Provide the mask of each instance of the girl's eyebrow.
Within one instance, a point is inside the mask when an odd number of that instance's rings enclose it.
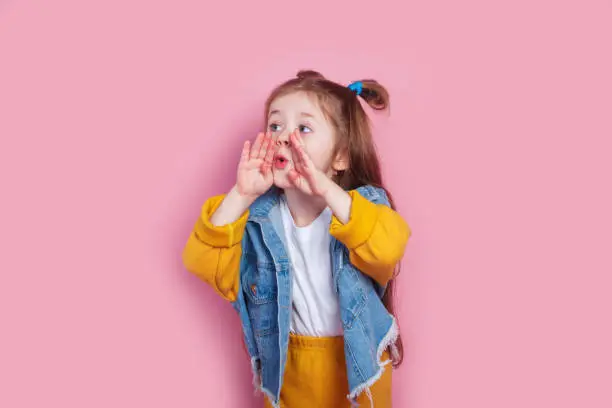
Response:
[[[300,115],[305,117],[309,117],[310,118],[315,119],[315,116],[307,112],[300,112]],[[278,110],[273,110],[269,113],[268,117],[270,117],[275,114],[279,114],[281,112]]]

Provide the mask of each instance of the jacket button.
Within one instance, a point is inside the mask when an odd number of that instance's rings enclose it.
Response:
[[[251,285],[251,290],[254,296],[255,294],[256,296],[256,285],[254,284]]]

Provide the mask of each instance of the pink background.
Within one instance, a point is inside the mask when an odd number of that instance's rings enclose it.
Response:
[[[238,320],[231,307],[181,267],[180,253],[204,199],[231,186],[242,140],[257,134],[263,99],[272,86],[303,68],[313,68],[340,82],[374,76],[389,88],[392,98],[391,117],[378,116],[377,138],[389,185],[414,232],[399,281],[399,311],[407,351],[405,363],[395,377],[394,406],[414,408],[612,407],[612,254],[612,144],[612,4],[608,1],[432,1],[384,2],[326,1],[292,2],[117,1],[15,1],[0,1],[0,407],[257,407],[261,400],[253,396],[249,366],[241,347]]]

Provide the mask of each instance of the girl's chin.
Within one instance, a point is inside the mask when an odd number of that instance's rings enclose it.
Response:
[[[275,178],[273,183],[277,188],[284,189],[289,189],[293,187],[289,180],[285,179],[279,179]]]
[[[283,171],[275,171],[274,174],[274,180],[273,182],[275,186],[281,189],[284,189],[292,187],[292,185],[287,176],[287,172]]]

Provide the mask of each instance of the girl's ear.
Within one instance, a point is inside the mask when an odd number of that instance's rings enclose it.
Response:
[[[331,166],[332,168],[335,172],[348,170],[349,165],[349,161],[348,150],[346,149],[341,149],[336,155],[333,161]]]

